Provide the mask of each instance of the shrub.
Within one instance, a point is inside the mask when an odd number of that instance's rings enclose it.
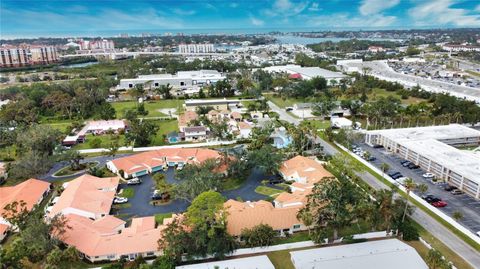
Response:
[[[96,138],[92,139],[89,143],[89,145],[93,148],[100,148],[101,146],[102,141],[101,140],[100,138]]]

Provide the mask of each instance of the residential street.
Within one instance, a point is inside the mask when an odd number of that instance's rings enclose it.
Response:
[[[423,211],[417,208],[411,217],[438,239],[468,262],[475,268],[480,268],[480,254],[470,246],[433,218]],[[361,177],[364,181],[376,190],[389,188],[368,172],[357,172],[356,174]],[[297,125],[299,124],[299,120],[295,119],[287,113],[271,102],[269,101],[268,103],[271,109],[279,114],[281,119]],[[317,140],[324,148],[325,153],[329,155],[333,155],[340,152],[339,151],[321,138],[317,138]]]

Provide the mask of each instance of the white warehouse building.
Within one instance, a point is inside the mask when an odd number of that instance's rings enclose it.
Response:
[[[284,65],[282,66],[272,66],[263,68],[264,71],[271,73],[286,73],[293,76],[297,76],[304,80],[309,80],[315,77],[322,77],[326,79],[329,86],[331,84],[332,80],[339,84],[340,80],[346,78],[347,76],[339,72],[335,72],[317,67],[302,67],[298,65]]]
[[[365,142],[371,146],[379,145],[384,146],[386,150],[393,152],[401,157],[418,165],[423,169],[434,174],[437,178],[442,179],[473,197],[480,200],[480,156],[466,150],[461,150],[454,147],[457,146],[476,146],[480,145],[480,131],[475,130],[458,124],[450,124],[452,125],[395,129],[366,131]]]
[[[143,85],[147,88],[157,88],[163,85],[170,84],[177,92],[185,94],[191,94],[198,93],[200,88],[207,85],[214,84],[219,81],[226,79],[226,76],[216,70],[201,70],[197,71],[179,71],[176,75],[168,74],[141,75],[137,78],[129,79],[121,79],[120,83],[117,87],[117,90],[127,90],[133,88],[137,85]]]

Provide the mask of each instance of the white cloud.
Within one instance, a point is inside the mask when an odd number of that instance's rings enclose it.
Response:
[[[312,3],[310,7],[307,9],[310,11],[319,11],[322,9],[318,6],[320,5],[316,2]]]
[[[480,12],[480,3],[477,7],[476,5],[475,11],[476,11]]]
[[[186,10],[178,8],[175,8],[172,10],[175,14],[183,16],[190,16],[195,14],[197,12],[194,10]]]
[[[299,2],[294,3],[289,0],[275,0],[275,1],[270,9],[267,9],[263,10],[263,14],[267,16],[273,17],[277,16],[288,17],[294,16],[299,14],[307,8],[309,4],[307,1]]]
[[[367,16],[352,16],[347,13],[337,13],[330,15],[325,15],[310,17],[307,21],[309,25],[316,26],[339,28],[352,27],[350,28],[367,27],[374,27],[379,28],[391,26],[396,22],[397,22],[397,18],[394,16],[375,15]]]
[[[422,2],[420,4],[410,9],[408,13],[417,26],[428,26],[435,27],[447,25],[464,26],[473,26],[477,27],[480,26],[480,14],[464,9],[451,7],[459,1],[453,0],[434,0],[430,1]]]
[[[401,0],[363,0],[361,5],[359,9],[360,13],[360,14],[365,15],[364,16],[377,14],[382,12],[383,11],[393,7],[399,4]]]
[[[43,31],[56,31],[60,29],[65,31],[78,29],[78,23],[81,22],[83,28],[87,29],[90,28],[97,30],[129,30],[151,28],[162,28],[175,29],[183,27],[183,22],[177,16],[171,17],[163,16],[153,8],[145,9],[132,10],[125,12],[113,9],[102,9],[94,14],[89,14],[73,12],[65,13],[60,13],[48,11],[20,10],[17,9],[13,10],[1,8],[1,25],[15,25],[25,29],[30,28],[35,29],[40,32]],[[42,24],[37,23],[42,20]]]
[[[255,26],[262,26],[264,25],[264,21],[255,17],[251,16],[250,17],[250,23]]]
[[[232,8],[237,8],[239,6],[238,3],[234,2],[233,2],[228,5]]]

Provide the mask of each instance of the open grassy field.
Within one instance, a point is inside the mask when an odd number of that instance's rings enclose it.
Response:
[[[406,99],[401,99],[400,95],[399,95],[395,92],[386,91],[385,89],[376,88],[372,89],[372,92],[367,95],[369,101],[374,101],[381,97],[384,97],[393,96],[400,99],[402,104],[410,105],[411,104],[417,104],[423,101],[428,101],[426,100],[421,98],[413,97],[410,96]]]
[[[152,146],[156,146],[168,144],[169,143],[165,141],[164,136],[173,131],[179,131],[178,128],[178,121],[176,120],[156,120],[154,121],[159,127],[159,129],[157,133],[153,139],[150,145]]]
[[[178,111],[183,111],[183,105],[184,101],[176,99],[171,99],[167,100],[147,101],[145,103],[145,108],[149,113],[144,117],[159,117],[170,116],[159,111],[161,109],[174,108]],[[116,118],[122,118],[126,110],[132,110],[136,109],[136,105],[135,101],[126,101],[124,102],[116,102],[112,103],[112,105],[116,111]]]
[[[297,103],[301,103],[306,102],[308,101],[306,99],[294,98],[283,98],[279,96],[275,96],[271,93],[265,93],[263,94],[266,99],[274,103],[281,108],[291,107],[292,106]]]
[[[107,134],[103,135],[99,135],[87,134],[85,143],[80,143],[74,146],[73,148],[77,150],[94,148],[92,145],[92,141],[98,139],[100,140],[100,144],[99,148],[109,148],[111,143],[115,141],[115,135],[109,135]],[[118,142],[120,146],[125,146],[125,136],[123,135],[118,135],[119,139],[119,142]]]
[[[300,125],[302,125],[313,126],[316,130],[321,129],[325,129],[331,126],[330,121],[326,120],[303,120]]]

